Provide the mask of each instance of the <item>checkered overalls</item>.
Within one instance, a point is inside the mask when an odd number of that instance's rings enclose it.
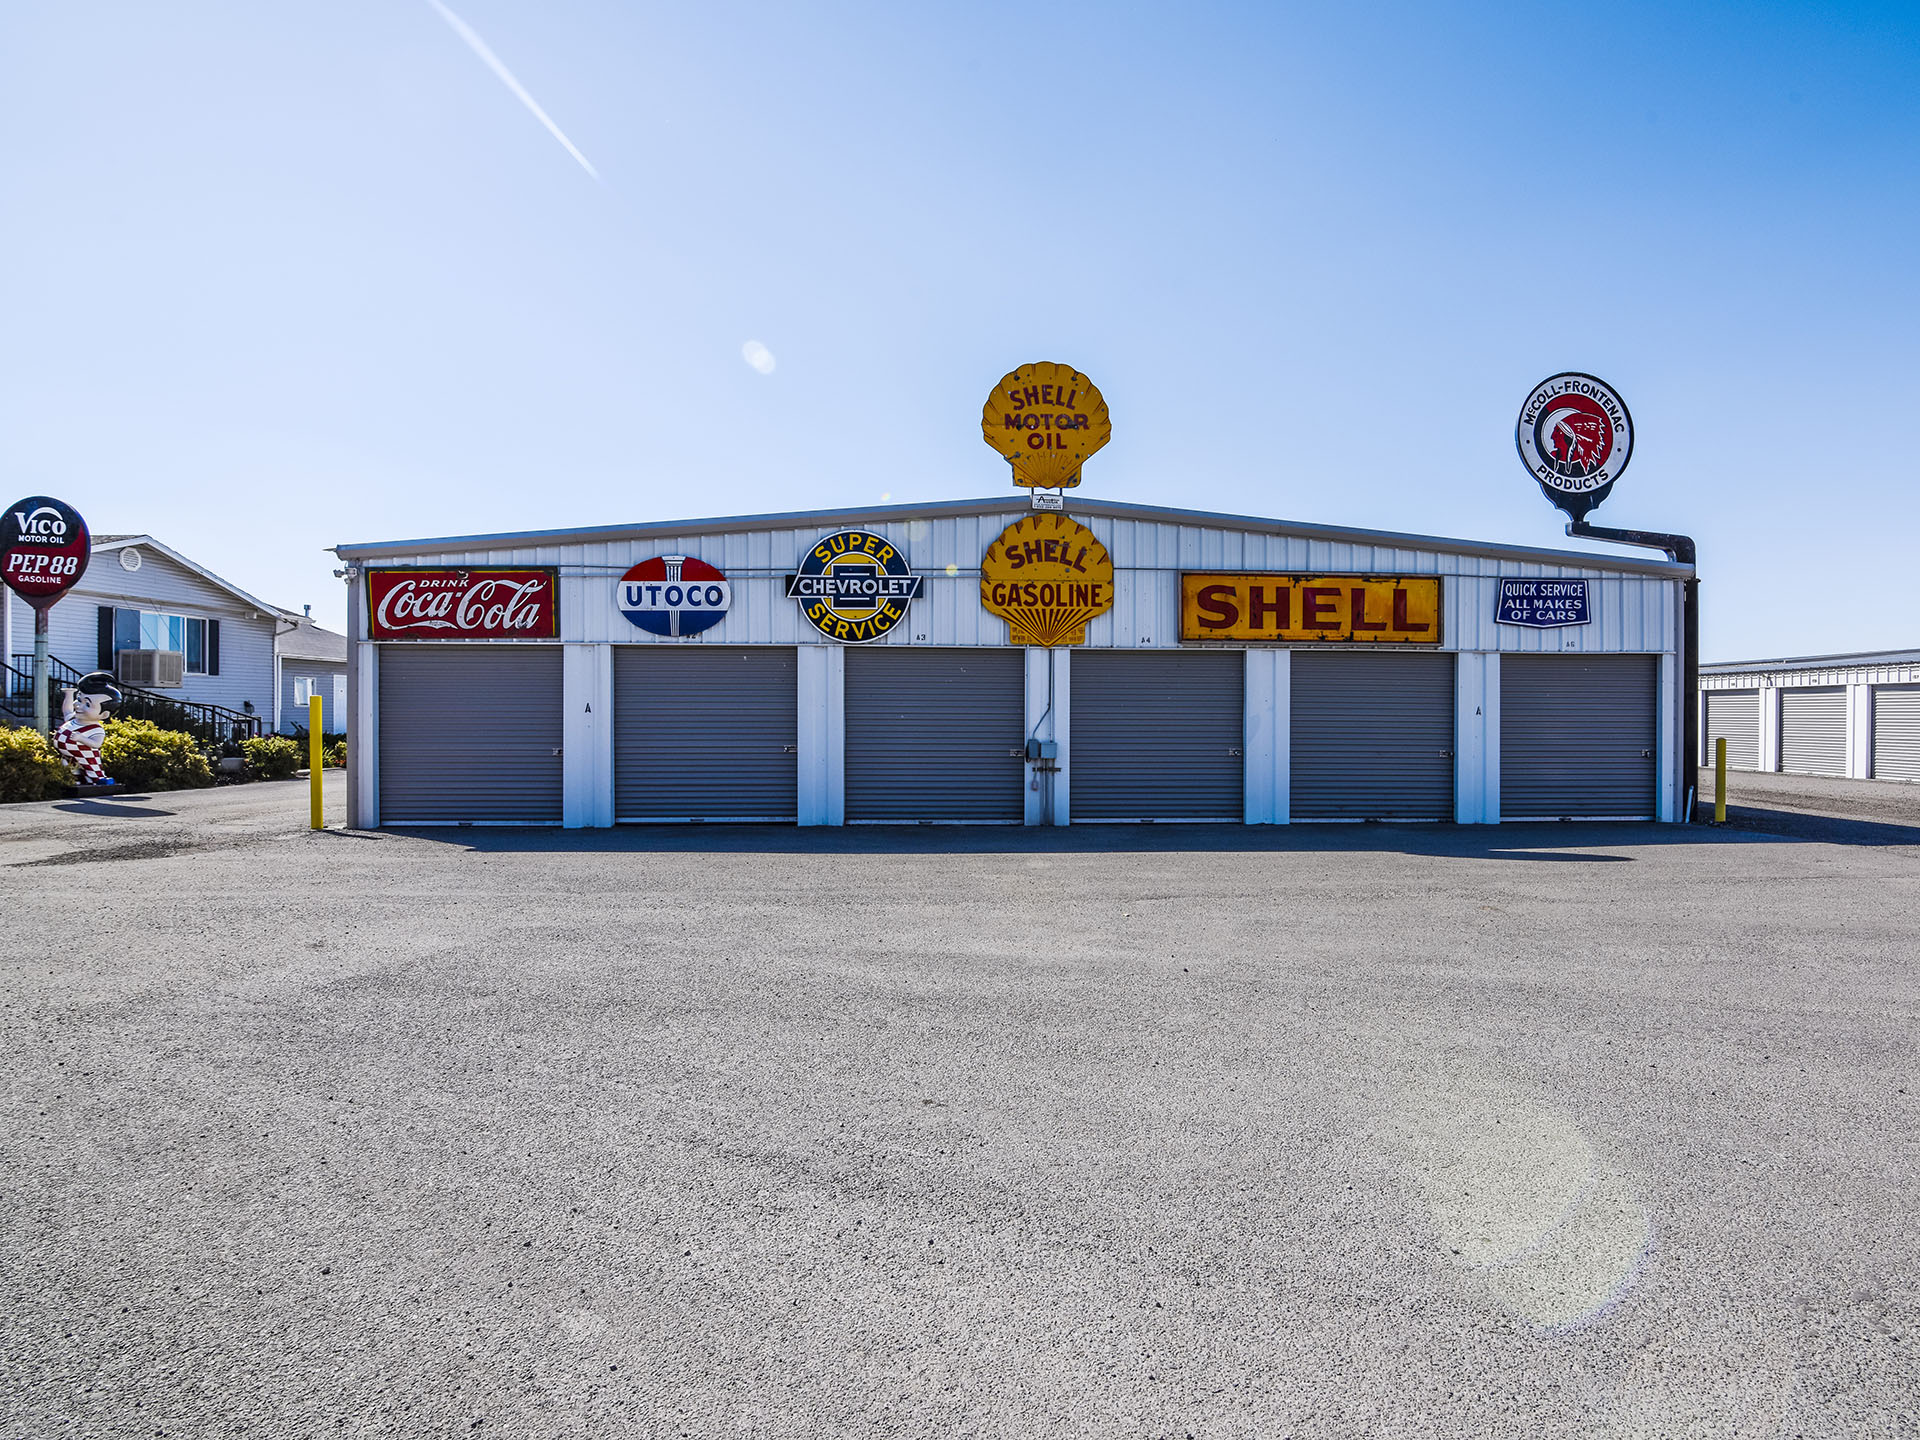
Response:
[[[100,759],[101,747],[104,741],[104,727],[99,724],[84,724],[70,718],[53,733],[53,745],[75,777],[75,783],[83,785],[102,785],[107,779]]]

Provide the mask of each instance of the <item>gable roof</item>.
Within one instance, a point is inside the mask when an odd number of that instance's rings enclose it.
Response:
[[[280,632],[276,637],[276,651],[284,659],[332,662],[343,664],[347,661],[348,640],[344,635],[324,629],[308,618],[300,617],[293,629]]]
[[[150,549],[247,603],[263,613],[279,618],[300,619],[298,613],[265,602],[146,534],[132,535],[94,536],[90,554],[115,551],[134,546]]]
[[[1008,513],[1029,508],[1025,495],[994,498],[847,508],[620,525],[340,544],[333,552],[345,561],[374,561],[387,556],[661,539],[676,535],[708,535],[748,530],[826,527]],[[1068,514],[1182,524],[1322,540],[1601,569],[1665,577],[1688,577],[1694,573],[1693,565],[1592,551],[1573,551],[1388,532],[1108,500],[1073,497]]]

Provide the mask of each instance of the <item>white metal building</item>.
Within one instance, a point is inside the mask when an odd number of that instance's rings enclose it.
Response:
[[[1920,781],[1920,649],[1745,661],[1701,666],[1701,764],[1713,764],[1716,739],[1726,738],[1729,768],[1849,778]]]
[[[1022,496],[1000,499],[338,546],[349,573],[350,825],[559,824],[574,827],[657,821],[1080,823],[1103,821],[1425,820],[1488,823],[1521,818],[1679,818],[1690,776],[1681,762],[1680,599],[1691,567],[1670,562],[1328,527],[1069,497],[1069,514],[1096,534],[1114,562],[1112,610],[1089,623],[1084,646],[1019,648],[981,599],[981,556],[1005,527],[1031,514]],[[1431,646],[1180,643],[1182,574],[1201,571],[1440,577],[1440,634]],[[558,641],[370,640],[368,577],[377,569],[552,566],[558,578]],[[923,580],[904,621],[874,644],[835,643],[809,625],[782,582],[825,534],[852,526],[881,534]],[[615,601],[621,575],[654,556],[697,556],[727,574],[732,605],[721,622],[689,639],[636,629]],[[1581,579],[1590,619],[1550,630],[1500,622],[1502,579]]]

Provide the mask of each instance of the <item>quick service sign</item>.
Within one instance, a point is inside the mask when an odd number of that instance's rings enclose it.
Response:
[[[1219,572],[1184,572],[1181,577],[1181,641],[1345,642],[1438,645],[1441,640],[1441,582],[1437,576],[1317,575]]]
[[[1082,463],[1111,439],[1109,410],[1098,388],[1088,378],[1068,366],[1048,361],[1025,365],[1003,377],[990,394],[983,409],[982,424],[984,440],[1010,462],[1015,486],[1063,489],[1079,485]]]
[[[628,570],[616,586],[616,602],[622,614],[634,625],[652,634],[664,637],[686,637],[696,635],[718,624],[729,612],[732,590],[724,572],[696,557],[676,555],[645,559]]]
[[[1553,628],[1591,624],[1588,579],[1502,579],[1496,613],[1497,623],[1538,628]]]
[[[1109,553],[1090,529],[1057,512],[1025,518],[1008,527],[987,550],[981,565],[982,607],[1008,621],[1012,645],[1054,647],[1084,644],[1087,621],[1113,608],[1115,571]]]
[[[884,536],[858,529],[839,531],[824,537],[803,556],[796,573],[786,577],[785,594],[800,603],[807,620],[827,638],[864,644],[881,638],[906,617],[910,602],[919,595],[924,578],[912,573],[904,555]]]

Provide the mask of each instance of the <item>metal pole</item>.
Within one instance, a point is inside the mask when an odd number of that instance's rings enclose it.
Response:
[[[310,829],[324,830],[322,776],[324,750],[322,730],[324,717],[322,697],[316,693],[309,698],[308,709],[309,764],[310,772]]]
[[[1727,816],[1727,744],[1726,737],[1722,736],[1715,739],[1715,824],[1724,824]]]
[[[49,642],[48,613],[46,608],[36,604],[33,674],[36,729],[43,738],[50,736],[49,673]]]

